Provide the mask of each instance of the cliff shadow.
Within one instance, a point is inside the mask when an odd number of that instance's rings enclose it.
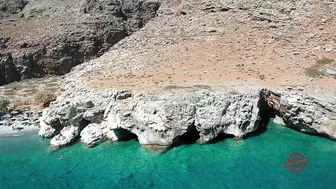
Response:
[[[259,124],[257,129],[254,131],[247,134],[244,138],[245,139],[251,138],[252,137],[256,137],[260,135],[265,133],[267,131],[267,127],[269,122],[271,118],[269,117],[262,117],[262,118]]]
[[[204,144],[215,144],[223,141],[227,139],[233,139],[235,136],[231,134],[228,134],[222,133],[220,134],[216,137],[210,141]]]
[[[116,135],[119,139],[119,141],[128,141],[133,140],[138,141],[138,139],[137,135],[128,130],[121,128],[119,128],[115,130],[115,133]]]
[[[167,151],[173,148],[184,145],[191,145],[195,143],[200,137],[199,133],[194,125],[191,126],[190,125],[186,133],[180,136],[178,136],[173,139],[173,144],[165,151]]]

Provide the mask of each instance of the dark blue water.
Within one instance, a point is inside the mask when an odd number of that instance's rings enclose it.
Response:
[[[37,135],[29,136],[0,138],[0,188],[123,188],[155,188],[159,189],[174,188],[255,188],[336,188],[336,142],[327,139],[300,133],[271,123],[267,131],[259,136],[240,141],[229,139],[213,144],[201,145],[197,144],[181,146],[162,154],[148,152],[141,148],[137,141],[115,143],[105,142],[95,148],[89,149],[82,144],[78,143],[70,147],[54,152],[49,149],[49,140],[39,138]],[[284,168],[284,164],[293,152],[298,152],[310,159],[304,170],[298,174]],[[64,159],[58,159],[62,154]]]

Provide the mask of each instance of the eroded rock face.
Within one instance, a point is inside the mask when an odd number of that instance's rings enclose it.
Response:
[[[134,96],[128,91],[119,91],[113,92],[89,90],[82,89],[71,93],[64,93],[42,113],[40,136],[45,137],[53,137],[51,147],[60,147],[74,142],[81,135],[82,142],[90,147],[97,144],[106,138],[113,141],[128,139],[136,137],[141,145],[146,148],[164,150],[176,144],[181,138],[186,137],[195,131],[200,144],[212,141],[220,134],[228,134],[238,138],[243,138],[248,134],[258,129],[261,120],[277,116],[289,127],[308,133],[324,135],[336,140],[335,128],[336,112],[335,103],[325,102],[298,92],[290,91],[278,93],[266,89],[246,94],[237,94],[233,95],[225,91],[197,90],[181,90],[153,93],[146,96]]]
[[[123,101],[115,105],[109,114],[107,119],[108,121],[108,128],[113,129],[123,128],[137,135],[140,144],[146,147],[154,147],[158,149],[164,149],[168,147],[173,143],[173,139],[177,136],[183,135],[188,129],[188,128],[193,126],[195,113],[195,105],[187,102],[185,98],[179,98],[172,96],[150,96],[148,97]]]
[[[20,81],[20,75],[18,72],[16,67],[13,63],[13,59],[11,55],[9,54],[5,54],[7,55],[0,54],[0,85],[1,85],[16,81]]]
[[[257,129],[260,119],[258,104],[258,95],[249,95],[245,94],[237,95],[232,95],[224,91],[220,92],[216,92],[205,90],[199,91],[186,91],[168,92],[161,94],[152,94],[145,97],[135,97],[130,93],[126,91],[122,91],[111,93],[107,93],[88,91],[79,91],[74,94],[64,94],[59,97],[56,102],[52,102],[49,108],[44,111],[43,114],[40,135],[46,137],[55,136],[51,145],[54,147],[63,146],[72,142],[81,132],[82,142],[89,146],[93,146],[105,138],[115,141],[127,138],[131,138],[135,135],[143,147],[159,149],[167,149],[183,136],[193,130],[198,130],[200,137],[200,142],[208,142],[212,140],[222,133],[231,134],[237,137],[244,137],[247,133],[252,132]],[[59,134],[56,133],[56,129],[51,126],[58,122],[61,126],[61,130]],[[82,125],[83,120],[92,124],[86,125]]]
[[[68,91],[59,96],[56,101],[52,102],[49,107],[44,110],[40,122],[40,129],[39,136],[48,138],[53,137],[51,144],[54,148],[60,147],[72,143],[75,139],[79,137],[80,132],[90,123],[91,126],[83,133],[84,142],[88,144],[88,146],[94,145],[94,141],[89,142],[93,136],[89,136],[89,134],[95,127],[93,126],[100,126],[104,115],[105,110],[109,102],[114,102],[119,96],[129,92],[123,91],[116,92],[98,91],[81,89],[77,91]],[[105,127],[101,127],[95,131],[99,132]],[[113,132],[108,134],[112,139]],[[107,133],[107,129],[104,133]]]
[[[261,92],[264,94],[263,98],[279,117],[281,117],[286,125],[287,126],[303,132],[322,135],[332,138],[332,139],[336,139],[336,101],[332,101],[322,100],[312,97],[300,92],[295,91],[277,92],[273,92],[269,90],[265,89]]]
[[[195,126],[200,136],[200,142],[208,142],[212,140],[222,133],[231,134],[237,137],[244,137],[247,133],[252,132],[258,128],[260,118],[258,104],[258,95],[231,95],[226,92],[196,91],[180,91],[163,94],[154,94],[142,98],[123,101],[115,105],[109,114],[107,119],[109,128],[113,129],[122,128],[136,134],[141,145],[145,147],[151,147],[165,149],[174,144],[174,139],[185,134]]]
[[[260,120],[260,111],[258,106],[259,96],[257,95],[236,95],[231,97],[226,94],[213,94],[208,96],[203,97],[198,105],[196,115],[196,123],[197,129],[200,133],[200,138],[202,142],[208,142],[214,139],[220,134],[229,134],[233,135],[237,138],[242,138],[248,133],[255,131],[258,127]]]

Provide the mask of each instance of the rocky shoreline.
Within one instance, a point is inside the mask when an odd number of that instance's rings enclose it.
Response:
[[[39,136],[50,139],[51,147],[56,149],[73,143],[80,139],[85,145],[92,147],[105,140],[115,141],[137,139],[144,148],[165,150],[188,141],[203,143],[209,143],[224,134],[239,139],[243,139],[265,126],[269,120],[275,117],[289,127],[302,132],[336,139],[336,87],[334,74],[335,66],[335,41],[333,20],[336,6],[331,1],[317,2],[312,0],[288,1],[252,1],[222,2],[207,0],[201,2],[188,0],[174,1],[130,1],[130,3],[105,4],[101,1],[85,0],[83,7],[77,3],[61,4],[57,9],[73,14],[75,18],[82,18],[80,22],[72,26],[72,20],[65,19],[67,24],[61,26],[62,30],[39,50],[23,56],[1,55],[1,70],[0,84],[11,82],[19,79],[58,73],[63,74],[71,70],[62,80],[64,92],[44,110],[39,121]],[[22,47],[20,51],[28,48],[39,49],[29,43],[20,45],[10,40],[15,38],[0,38],[0,47],[9,53],[18,46]],[[39,15],[40,8],[28,3],[26,7],[20,7],[24,19],[30,19]],[[46,64],[42,64],[34,59],[45,60]],[[21,63],[28,66],[17,70]],[[42,19],[46,13],[42,5]],[[47,20],[58,15],[48,15]],[[87,62],[91,57],[101,57]],[[116,23],[106,21],[113,18]],[[75,28],[76,32],[68,32]],[[44,52],[49,48],[52,52]],[[30,71],[29,66],[36,69]]]
[[[40,127],[40,123],[39,119],[42,115],[42,111],[37,110],[28,108],[25,108],[21,110],[14,110],[6,114],[2,115],[0,113],[0,136],[11,136],[20,135],[24,133],[25,132],[34,131],[38,131]]]
[[[51,139],[51,147],[56,149],[72,143],[80,138],[83,143],[90,147],[94,146],[107,139],[114,141],[136,138],[144,148],[164,150],[176,145],[182,140],[193,140],[202,143],[209,143],[221,134],[226,134],[238,139],[244,139],[248,133],[252,133],[276,116],[281,117],[288,127],[307,133],[325,136],[336,140],[336,114],[335,103],[319,100],[296,91],[274,92],[267,89],[263,89],[248,93],[232,94],[225,90],[217,91],[196,88],[187,90],[176,90],[137,96],[129,91],[102,91],[91,89],[81,89],[64,93],[44,111],[41,120],[41,129],[38,135]]]

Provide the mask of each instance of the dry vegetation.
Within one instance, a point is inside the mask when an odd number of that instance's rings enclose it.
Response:
[[[6,112],[8,107],[10,103],[10,102],[7,98],[3,97],[0,97],[0,114],[5,113]]]
[[[55,100],[57,92],[61,91],[60,84],[60,78],[56,77],[52,77],[50,78],[45,78],[31,79],[13,83],[0,87],[0,110],[11,109],[20,109],[26,107],[33,106],[42,108],[48,106],[51,101]]]
[[[334,59],[324,58],[317,61],[316,60],[316,64],[313,65],[308,68],[307,67],[305,73],[307,76],[314,77],[321,77],[326,75],[325,73],[325,69],[324,69],[327,65],[332,66],[333,63],[334,65]]]

